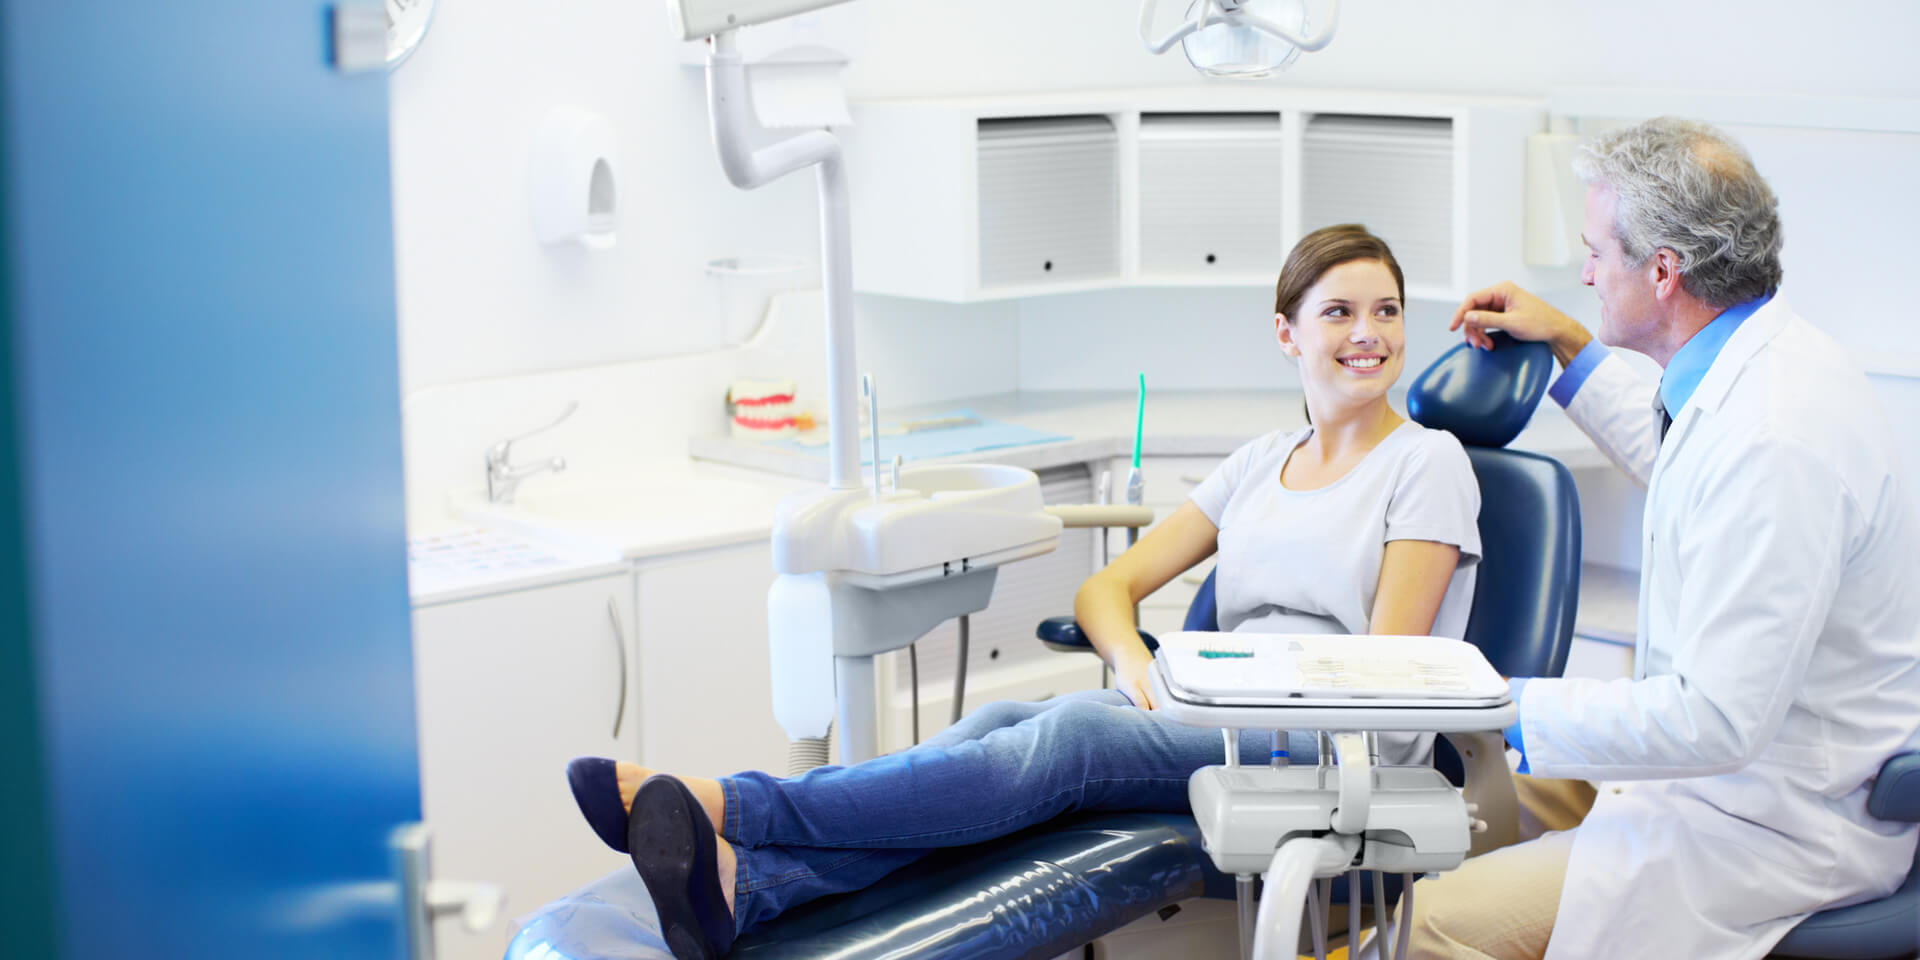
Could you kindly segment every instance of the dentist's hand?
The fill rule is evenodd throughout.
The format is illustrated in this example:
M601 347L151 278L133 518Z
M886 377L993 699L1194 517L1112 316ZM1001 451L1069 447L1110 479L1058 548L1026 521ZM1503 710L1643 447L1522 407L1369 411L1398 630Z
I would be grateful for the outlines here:
M1464 299L1453 315L1448 330L1465 329L1463 335L1467 342L1481 349L1492 349L1492 341L1485 331L1489 328L1497 328L1520 340L1547 342L1560 363L1565 367L1592 339L1591 334L1576 321L1512 282L1504 282L1475 292Z
M1113 665L1116 688L1136 706L1146 710L1155 710L1157 706L1152 698L1148 672L1152 669L1153 655L1141 644L1137 654L1130 653L1119 663Z

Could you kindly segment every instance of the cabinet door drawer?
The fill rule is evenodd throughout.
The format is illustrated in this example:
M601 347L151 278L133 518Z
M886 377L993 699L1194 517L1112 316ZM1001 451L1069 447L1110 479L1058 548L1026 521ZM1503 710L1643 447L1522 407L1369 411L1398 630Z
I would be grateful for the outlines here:
M1092 279L1116 279L1120 276L1118 135L1111 119L1103 115L979 120L978 129L979 231L979 286L989 288Z
M1282 236L1282 156L1284 151L1281 120L1278 113L1252 114L1144 114L1141 119L1139 142L1140 263L1142 274L1163 276L1264 277L1287 255ZM1222 191L1212 179L1193 176L1195 169L1233 169L1246 174L1232 191Z
M413 613L422 810L432 833L435 875L450 879L498 884L506 891L505 917L517 916L578 886L585 879L616 869L626 860L600 843L580 818L563 775L568 759L586 754L637 760L638 722L631 574L623 574L427 607ZM440 960L494 960L507 948L504 926L475 936L450 919L435 924Z

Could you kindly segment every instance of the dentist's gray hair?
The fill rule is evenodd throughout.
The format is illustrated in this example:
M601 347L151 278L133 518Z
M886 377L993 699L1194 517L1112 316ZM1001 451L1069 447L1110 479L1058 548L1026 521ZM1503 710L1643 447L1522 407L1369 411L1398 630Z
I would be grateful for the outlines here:
M1659 248L1672 249L1678 256L1683 289L1709 306L1726 307L1776 292L1783 274L1779 256L1783 240L1776 198L1742 146L1709 125L1671 117L1661 117L1605 134L1584 145L1574 164L1575 173L1590 184L1605 184L1617 195L1615 233L1630 264L1642 264Z

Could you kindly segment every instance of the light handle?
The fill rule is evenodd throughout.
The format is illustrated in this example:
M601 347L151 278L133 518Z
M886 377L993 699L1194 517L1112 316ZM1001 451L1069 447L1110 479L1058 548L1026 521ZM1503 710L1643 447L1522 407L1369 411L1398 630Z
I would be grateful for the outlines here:
M1190 35L1213 24L1227 24L1247 27L1289 44L1305 52L1313 52L1325 48L1330 42L1337 27L1339 0L1329 0L1325 23L1317 33L1304 36L1271 20L1244 10L1238 0L1201 0L1196 15L1160 39L1153 38L1155 11L1159 0L1143 0L1140 22L1141 39L1147 50L1154 55L1163 54Z

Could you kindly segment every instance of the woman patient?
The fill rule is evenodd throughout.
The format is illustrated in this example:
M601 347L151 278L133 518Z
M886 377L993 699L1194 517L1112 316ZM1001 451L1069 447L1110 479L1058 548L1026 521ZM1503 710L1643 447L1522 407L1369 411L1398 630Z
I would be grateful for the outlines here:
M1408 422L1390 407L1386 396L1403 369L1403 275L1386 244L1356 224L1309 233L1291 252L1277 282L1275 332L1280 349L1297 363L1311 426L1262 436L1237 450L1174 513L1079 589L1075 618L1117 676L1117 689L1069 695L1045 702L989 704L916 748L849 767L823 767L788 780L753 771L717 780L663 774L634 764L598 759L575 760L568 775L584 815L605 843L630 854L658 908L663 934L677 958L719 956L736 936L809 899L864 888L933 848L978 843L1077 810L1187 811L1189 775L1222 759L1219 731L1175 724L1157 714L1146 674L1152 659L1132 622L1135 603L1217 551L1218 626L1225 631L1463 635L1473 591L1479 493L1468 458L1453 436ZM1431 740L1382 738L1383 761L1420 762ZM1245 764L1267 763L1269 742L1250 736L1241 748Z

